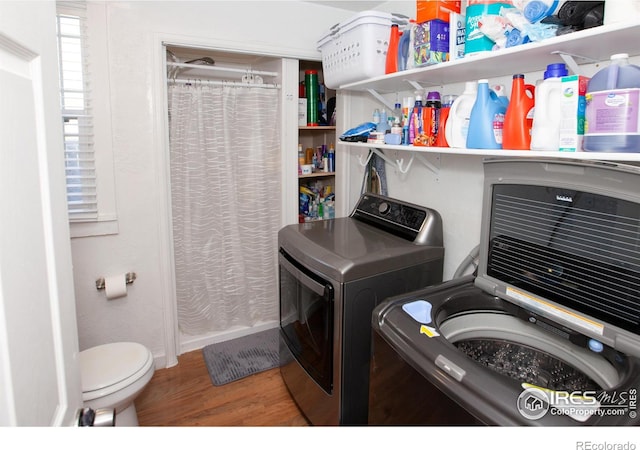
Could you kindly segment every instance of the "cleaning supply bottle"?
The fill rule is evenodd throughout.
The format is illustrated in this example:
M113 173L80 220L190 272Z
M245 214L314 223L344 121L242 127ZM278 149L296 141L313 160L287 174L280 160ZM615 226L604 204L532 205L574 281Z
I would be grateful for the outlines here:
M423 110L422 97L420 94L416 94L415 99L415 103L410 115L408 132L409 134L409 144L413 146L416 136L422 135L422 126L423 122L422 115Z
M425 144L428 146L435 146L435 144L438 132L438 128L441 105L441 99L439 91L430 91L427 95L425 105L423 109L423 131L425 138Z
M560 122L562 120L561 109L562 83L562 77L568 75L568 71L564 63L556 63L548 65L542 81L536 86L535 95L535 104L531 137L530 149L537 151L559 151L559 144Z
M335 152L334 147L332 142L329 147L328 154L328 164L329 172L335 172Z
M400 33L398 24L392 24L391 27L388 47L386 56L385 65L385 73L387 74L394 73L398 71L398 47L400 40Z
M402 119L401 123L402 125L402 145L410 145L409 132L409 126L411 115L412 110L415 103L415 97L403 97Z
M404 97L403 99L402 116L402 120L401 122L403 126L408 125L411 112L413 107L415 103L415 98L413 97Z
M398 60L397 65L397 70L402 71L407 69L407 61L409 56L410 46L410 39L411 29L412 23L416 22L412 19L408 25L403 29L399 40L398 47L397 56Z
M639 116L640 100L640 67L629 63L629 54L624 53L612 55L610 65L597 72L588 82L586 96L586 121L583 147L585 151L614 152L640 152L640 120Z
M305 154L302 147L302 144L298 144L298 173L301 174L302 172L302 166L306 164L306 159Z
M445 137L449 146L453 148L465 148L467 144L467 138L471 111L475 103L477 92L477 82L471 81L465 83L465 87L463 93L454 100L449 111L448 118L445 127Z
M438 126L438 130L435 143L435 146L440 147L449 147L446 137L446 125L449 115L451 107L457 96L453 95L444 95L442 99L442 105L440 109Z
M502 147L505 149L530 150L531 132L533 122L533 118L535 98L535 86L529 84L525 84L525 78L523 74L514 74L512 83L511 96L505 115L504 123Z
M383 133L386 133L390 128L389 124L386 110L384 108L380 111L379 116L379 123L376 130Z
M471 111L467 139L467 148L478 149L498 149L502 148L502 137L504 125L504 117L506 110L505 106L498 98L494 91L489 88L489 83L487 79L480 79L478 82L478 90L476 100Z
M307 126L318 126L319 115L318 114L318 96L319 92L318 77L318 72L315 70L305 70L305 86L307 101Z
M402 105L397 100L394 106L393 115L393 116L388 118L393 125L397 122L397 123L401 125L402 125L403 116L402 109Z

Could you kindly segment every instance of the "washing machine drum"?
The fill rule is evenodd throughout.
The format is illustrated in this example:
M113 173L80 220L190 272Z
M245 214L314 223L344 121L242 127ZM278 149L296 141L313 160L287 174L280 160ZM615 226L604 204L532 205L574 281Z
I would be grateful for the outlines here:
M474 361L496 372L518 381L557 391L590 391L615 388L621 381L620 372L609 360L602 355L574 345L566 339L542 330L538 326L528 323L508 314L488 312L475 312L449 318L440 325L440 331L443 336Z

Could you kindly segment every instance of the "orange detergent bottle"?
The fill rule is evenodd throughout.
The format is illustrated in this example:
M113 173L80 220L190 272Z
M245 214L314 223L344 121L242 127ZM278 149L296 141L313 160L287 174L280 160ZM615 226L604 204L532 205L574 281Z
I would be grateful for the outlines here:
M531 141L531 131L533 124L533 117L535 100L534 93L536 87L525 83L523 74L514 74L513 78L510 101L505 114L504 123L502 148L506 149L529 150Z

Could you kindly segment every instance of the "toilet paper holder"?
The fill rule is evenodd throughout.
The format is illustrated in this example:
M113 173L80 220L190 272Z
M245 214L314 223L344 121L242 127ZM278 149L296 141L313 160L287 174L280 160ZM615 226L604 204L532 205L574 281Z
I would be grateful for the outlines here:
M136 277L136 273L134 272L129 272L125 274L125 280L126 284L131 284L135 281ZM96 283L96 289L99 290L105 289L105 278L101 277L102 278L97 279L95 283Z

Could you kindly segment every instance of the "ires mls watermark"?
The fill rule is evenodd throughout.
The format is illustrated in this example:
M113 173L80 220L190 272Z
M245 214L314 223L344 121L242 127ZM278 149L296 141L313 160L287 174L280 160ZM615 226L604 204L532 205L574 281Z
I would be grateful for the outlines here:
M567 416L579 422L584 422L593 416L627 416L632 419L637 418L637 389L630 389L626 391L576 391L572 392L562 391L556 391L524 384L525 390L518 396L517 407L521 415L530 420L538 420L548 414L556 416Z

